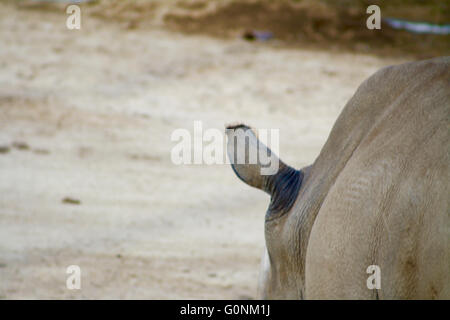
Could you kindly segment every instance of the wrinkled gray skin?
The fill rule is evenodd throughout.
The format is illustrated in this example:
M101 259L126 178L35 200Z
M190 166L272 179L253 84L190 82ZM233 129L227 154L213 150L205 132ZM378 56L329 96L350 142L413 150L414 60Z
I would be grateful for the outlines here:
M247 165L233 164L233 169L241 180L270 194L272 203L278 200L278 205L266 212L265 235L267 252L263 258L258 298L284 299L450 299L450 221L449 217L450 111L450 56L383 68L361 84L338 118L320 154L311 166L301 169L302 176L294 178L302 181L299 189L291 179L286 183L279 175L287 170L295 170L281 162L279 172L271 176L260 175L260 164ZM368 265L379 265L381 272L381 289L367 289ZM229 157L239 148L232 149L233 133L238 129L250 130L246 125L229 126L228 135ZM252 134L252 146L258 145L257 136Z

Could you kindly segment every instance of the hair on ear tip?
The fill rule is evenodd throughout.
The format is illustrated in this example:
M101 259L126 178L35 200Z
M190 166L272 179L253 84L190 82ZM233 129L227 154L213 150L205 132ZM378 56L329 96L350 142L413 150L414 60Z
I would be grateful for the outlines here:
M251 127L249 127L249 126L242 123L233 123L226 125L226 129L229 129L234 130L242 128L243 129L251 129Z

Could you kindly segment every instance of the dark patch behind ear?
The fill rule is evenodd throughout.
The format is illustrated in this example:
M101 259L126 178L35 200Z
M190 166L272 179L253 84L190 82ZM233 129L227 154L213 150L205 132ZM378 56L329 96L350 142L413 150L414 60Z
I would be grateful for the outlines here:
M259 166L254 169L258 171L257 179L252 179L252 172L254 173L253 169L249 169L250 167L235 168L235 164L231 164L232 169L238 178L245 183L257 188L261 189L271 195L271 201L267 213L266 220L275 219L273 218L279 217L291 209L297 198L302 182L304 174L301 170L297 170L285 164L274 154L274 156L279 163L278 172L272 175L260 175L259 170ZM240 123L235 124L226 125L226 129L232 130L243 129L244 131L251 130L250 126ZM268 156L272 156L272 151L266 147L266 149ZM238 171L244 171L244 178ZM252 130L255 138L257 139L256 133Z
M265 189L271 196L271 201L267 213L266 219L269 220L272 218L278 217L289 211L292 207L296 200L303 180L304 175L301 170L296 170L288 165L284 165L280 168L278 173L272 176L267 176Z

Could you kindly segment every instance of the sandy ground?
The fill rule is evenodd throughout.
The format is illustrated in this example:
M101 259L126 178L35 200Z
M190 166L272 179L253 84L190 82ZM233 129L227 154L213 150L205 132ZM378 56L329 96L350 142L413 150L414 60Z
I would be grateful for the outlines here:
M263 218L269 199L264 193L246 186L236 178L228 165L173 165L169 155L175 143L170 140L171 132L180 127L193 131L194 120L201 120L204 128L224 129L226 123L242 121L258 128L280 128L280 157L293 166L300 167L311 163L318 154L336 118L361 81L382 66L398 62L391 59L303 50L282 49L270 45L177 34L154 28L129 30L116 23L83 17L81 31L66 30L64 13L17 9L0 3L0 298L63 299L81 298L196 299L244 299L255 297L260 256L263 248ZM82 269L81 290L67 290L66 285L66 268L74 263ZM80 204L62 203L65 197L81 200Z

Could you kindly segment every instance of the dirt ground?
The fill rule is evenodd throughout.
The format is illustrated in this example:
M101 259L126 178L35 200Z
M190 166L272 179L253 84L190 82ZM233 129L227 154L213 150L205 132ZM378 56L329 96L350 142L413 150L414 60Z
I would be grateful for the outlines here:
M224 129L226 123L241 121L258 128L280 128L280 158L297 168L311 163L318 154L338 114L361 82L380 67L403 61L366 55L283 48L237 39L218 39L193 34L185 35L158 28L134 29L101 19L82 15L82 30L68 30L65 25L67 15L63 12L20 9L0 2L0 297L10 299L96 299L100 298L139 299L247 299L255 297L260 257L263 249L263 217L269 201L268 195L242 184L227 165L174 165L169 157L172 148L171 133L179 127L193 131L194 121L201 120L204 128ZM82 273L80 290L67 290L66 285L66 267L79 264ZM66 197L80 203L63 202Z

